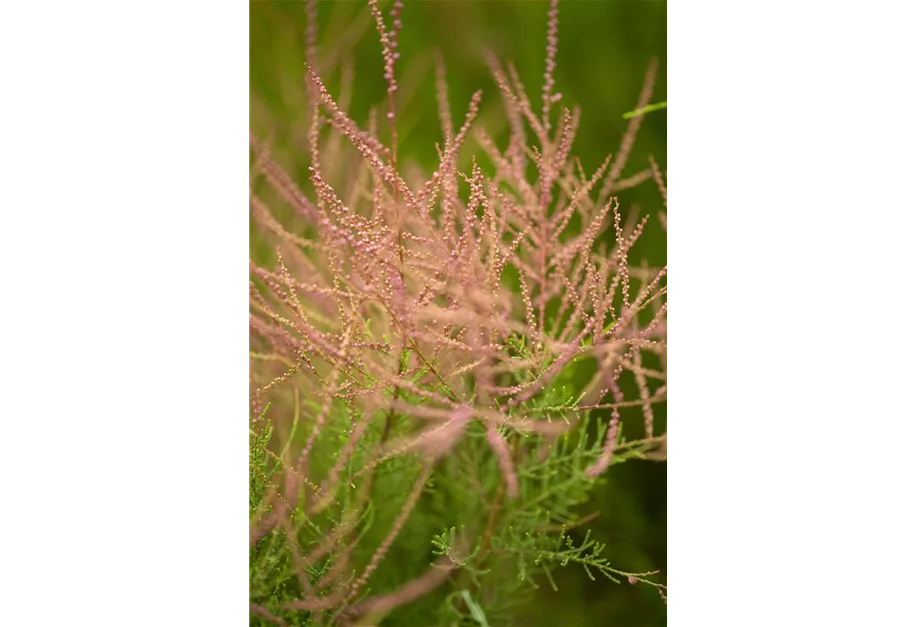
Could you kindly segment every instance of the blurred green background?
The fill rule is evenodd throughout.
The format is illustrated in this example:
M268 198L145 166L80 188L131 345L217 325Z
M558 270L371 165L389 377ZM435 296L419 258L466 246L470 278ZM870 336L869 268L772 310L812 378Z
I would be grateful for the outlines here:
M506 130L502 99L491 77L484 54L489 48L503 63L514 62L531 100L540 108L548 2L544 0L405 1L399 45L397 109L399 126L399 162L411 160L430 172L436 162L435 144L442 141L436 105L434 50L439 49L445 61L453 123L460 125L474 90L484 90L480 119L503 147ZM621 115L635 108L648 63L655 57L660 64L651 103L666 100L666 3L657 1L561 0L556 89L564 95L561 106L582 108L581 124L572 152L590 175L617 146L628 122ZM250 2L250 50L251 128L260 138L273 131L274 156L302 183L307 180L307 107L303 77L306 18L303 1L266 0ZM600 517L588 524L597 539L608 544L605 554L616 568L628 571L661 570L658 580L666 582L666 463L637 461L614 465L583 514L599 511ZM666 624L665 606L652 587L589 580L581 569L569 567L555 573L559 593L544 585L519 621L520 627L547 625L646 627ZM349 115L365 125L370 108L382 105L386 95L379 38L363 0L319 1L319 72L333 94L339 93L341 64L353 62L355 80ZM663 206L653 181L620 194L622 209L652 216L632 256L658 267L666 263L665 234L655 217ZM650 154L666 172L666 111L646 115L623 177L647 168ZM626 437L640 438L643 423L639 408L623 412ZM266 262L270 256L253 237L251 255ZM664 405L657 407L657 434L665 427ZM381 3L388 21L390 2ZM624 388L625 394L634 399L637 391Z

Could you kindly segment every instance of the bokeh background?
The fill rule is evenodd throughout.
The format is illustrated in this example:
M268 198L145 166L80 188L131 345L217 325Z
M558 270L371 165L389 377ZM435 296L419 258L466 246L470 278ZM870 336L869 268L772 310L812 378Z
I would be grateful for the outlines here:
M445 62L453 122L460 125L474 90L484 90L480 120L503 146L506 130L502 101L486 63L485 50L491 50L502 62L515 64L531 99L540 106L548 4L547 0L405 0L399 44L398 76L399 162L411 160L430 172L436 161L435 143L442 141L436 105L434 51L439 49ZM609 153L615 153L627 123L621 115L634 108L650 59L658 59L659 69L651 103L666 100L666 3L652 0L561 0L556 89L564 95L561 105L582 107L581 125L571 154L580 158L587 174L595 170ZM256 0L250 3L250 43L251 129L260 136L273 135L274 155L301 183L307 181L307 107L303 77L306 18L303 1ZM582 514L600 513L589 525L595 538L608 545L605 552L615 567L628 571L662 570L658 578L666 582L666 463L635 460L613 466ZM559 593L544 585L538 590L531 605L517 618L519 627L553 625L566 627L591 626L647 627L666 624L665 606L652 587L590 580L581 569L572 566L555 572ZM379 106L386 97L381 47L365 2L358 0L318 1L320 73L333 94L338 93L342 64L352 63L355 79L349 115L364 125L371 107ZM665 109L646 115L623 176L646 169L650 154L666 172L666 113ZM665 232L653 218L633 253L633 259L645 259L652 267L666 264ZM620 194L622 210L655 216L663 205L652 181ZM639 408L623 413L625 437L639 438L643 429ZM271 256L253 236L250 255L259 262L268 262ZM657 434L665 428L665 404L657 407ZM633 399L637 390L623 389Z

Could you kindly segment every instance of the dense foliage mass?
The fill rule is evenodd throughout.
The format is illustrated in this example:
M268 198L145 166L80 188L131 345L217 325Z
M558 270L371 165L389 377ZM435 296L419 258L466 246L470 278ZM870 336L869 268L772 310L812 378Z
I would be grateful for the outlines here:
M622 218L617 195L628 188L654 178L665 206L664 178L654 163L631 178L621 177L641 116L634 116L616 154L590 174L570 155L581 112L559 107L553 79L559 23L557 1L549 9L546 70L539 104L533 104L513 67L490 60L512 132L503 148L475 121L483 93L474 93L461 125L454 126L447 101L444 63L438 62L438 99L443 138L436 170L427 174L399 163L395 101L401 2L395 1L388 22L374 0L368 3L381 40L388 95L384 118L361 127L346 113L346 95L335 99L319 75L313 2L306 54L306 86L312 106L307 146L311 159L309 190L304 192L272 157L270 139L252 135L251 214L258 232L276 248L276 266L250 265L251 338L250 583L252 624L323 625L510 625L514 606L539 585L554 586L553 569L574 564L592 575L665 589L650 573L621 572L610 564L598 542L577 540L567 531L586 522L578 509L609 466L633 457L664 459L666 437L654 428L654 407L666 399L666 270L633 263L628 255L650 216ZM621 407L642 408L645 437L626 442L620 428ZM473 142L478 147L470 172L458 171L458 152ZM637 107L649 105L656 68L651 65ZM630 376L639 395L626 399L620 382ZM600 236L611 229L614 245L606 245ZM255 182L267 182L266 192L256 193ZM665 209L652 217L665 223Z

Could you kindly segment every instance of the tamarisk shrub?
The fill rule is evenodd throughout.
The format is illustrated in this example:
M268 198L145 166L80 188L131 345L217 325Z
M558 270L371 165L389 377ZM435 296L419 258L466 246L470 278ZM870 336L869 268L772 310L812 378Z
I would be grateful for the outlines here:
M658 219L665 225L665 182L655 162L628 180L621 176L641 119L633 117L616 153L590 174L570 155L581 112L562 107L554 86L559 21L558 0L550 1L544 82L537 114L513 66L489 59L511 130L507 146L501 148L476 121L484 92L475 92L460 123L454 124L448 104L444 62L437 61L437 91L443 138L434 172L404 167L398 149L396 98L402 2L395 1L386 17L376 0L368 1L381 44L387 95L381 123L373 113L365 128L352 119L318 74L316 2L307 2L305 87L311 106L307 146L311 161L308 185L302 189L272 157L270 139L252 135L251 215L259 236L277 250L273 268L250 263L251 344L250 591L251 624L308 625L510 625L514 603L570 562L612 579L655 586L664 601L666 589L647 573L624 572L611 566L594 540L575 542L568 530L582 522L577 511L610 465L637 456L664 460L666 435L654 432L654 407L666 399L666 269L632 264L629 254L649 218L622 217L619 194L653 178L662 193ZM627 442L622 436L620 408L641 408L645 437ZM477 148L469 171L458 170L459 151L473 143ZM651 64L637 106L649 103L656 70ZM624 398L621 376L633 377L639 397ZM256 193L256 181L266 182L270 195ZM614 245L599 241L610 228Z

